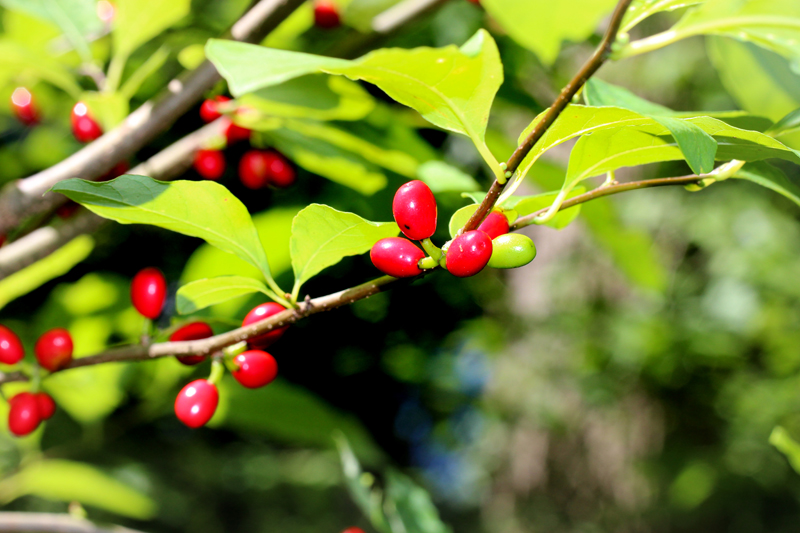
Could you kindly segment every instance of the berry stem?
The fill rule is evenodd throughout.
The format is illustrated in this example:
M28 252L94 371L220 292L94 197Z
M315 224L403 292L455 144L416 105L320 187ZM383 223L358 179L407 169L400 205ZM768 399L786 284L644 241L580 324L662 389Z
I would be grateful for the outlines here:
M433 244L430 238L420 240L422 247L428 255L438 262L442 257L442 250Z
M223 350L224 358L226 361L233 358L247 350L247 341L242 341L227 347Z
M212 362L211 368L211 372L207 380L210 384L217 385L224 375L225 369L224 365L219 357L215 357Z
M433 269L439 266L439 260L433 258L429 256L422 259L418 262L418 267L422 270L428 270Z

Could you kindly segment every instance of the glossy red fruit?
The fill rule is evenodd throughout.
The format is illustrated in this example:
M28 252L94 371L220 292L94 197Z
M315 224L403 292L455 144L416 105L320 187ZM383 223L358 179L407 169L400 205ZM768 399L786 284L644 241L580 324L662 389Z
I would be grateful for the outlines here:
M488 235L482 231L475 230L466 232L453 240L447 250L446 265L448 271L458 277L467 277L475 275L485 267L491 257L492 251L492 241Z
M286 308L279 304L274 302L266 302L254 308L247 314L242 323L242 327L268 318L274 315L286 310ZM268 332L264 334L248 340L250 346L256 348L266 348L280 338L290 326L286 325Z
M29 126L36 125L39 121L39 113L31 93L24 87L17 87L13 92L11 96L11 108L14 115L22 124Z
M35 345L34 349L37 360L42 367L52 372L61 369L72 360L73 346L73 342L71 336L67 330L62 328L55 328L46 332L40 336Z
M98 138L103 134L103 130L90 114L88 107L82 102L77 102L73 108L71 117L72 131L76 139L80 142L88 143Z
M110 170L96 181L108 181L116 178L126 173L130 168L129 162L123 160L118 163Z
M22 392L11 398L9 402L9 414L8 423L9 429L15 436L23 436L31 433L37 428L41 421L37 399L31 392Z
M10 329L4 326L0 325L0 363L9 364L9 365L18 363L24 356L24 348L18 336Z
M406 237L413 240L423 240L431 237L436 230L437 218L437 208L434 196L430 189L423 181L413 180L400 187L395 194L392 207L395 220Z
M482 231L488 235L492 239L509 232L510 227L507 219L501 212L494 211L487 216L478 228L478 230Z
M39 392L34 394L37 404L40 417L43 421L51 418L54 414L56 410L56 403L50 395L44 392Z
M251 132L251 130L243 127L239 126L232 122L228 122L225 128L224 132L227 142L229 145L239 141L245 140L249 140Z
M199 113L201 118L205 123L209 123L217 119L222 116L218 109L218 104L230 101L230 98L221 95L211 99L206 99L201 105Z
M363 529L356 527L350 527L346 529L341 533L365 533Z
M157 319L161 312L166 298L167 285L166 281L162 273L157 268L148 267L138 272L134 277L131 284L131 299L134 306L139 313L149 319Z
M215 385L204 379L200 379L191 382L184 387L179 393L175 402L175 413L179 420L191 428L197 428L207 423L212 417L218 405L219 399L218 389Z
M397 237L383 238L373 246L370 252L370 257L375 267L385 274L399 278L412 277L422 273L418 265L419 261L425 257L425 253L408 240Z
M267 152L259 150L252 150L245 153L240 160L238 170L240 181L246 187L254 190L264 188L268 186L270 181L269 170L269 164Z
M296 176L295 171L287 159L277 152L272 151L266 153L266 160L270 184L279 188L286 188L290 186L294 183Z
M320 28L326 29L330 29L338 27L341 25L339 11L335 3L328 0L316 0L314 7L314 15L315 25Z
M198 150L195 155L193 166L196 171L205 179L216 180L222 176L225 170L226 166L225 158L222 152L218 150Z
M258 350L249 350L237 355L234 359L234 363L238 366L238 370L232 372L233 377L241 384L248 388L258 388L266 385L272 382L277 375L278 371L277 363L272 355L264 351Z
M198 321L187 324L175 331L168 339L173 342L182 341L197 340L207 338L213 336L213 332L211 327L207 323ZM189 366L198 364L205 360L205 356L199 355L187 355L185 356L176 356L177 360L182 363Z

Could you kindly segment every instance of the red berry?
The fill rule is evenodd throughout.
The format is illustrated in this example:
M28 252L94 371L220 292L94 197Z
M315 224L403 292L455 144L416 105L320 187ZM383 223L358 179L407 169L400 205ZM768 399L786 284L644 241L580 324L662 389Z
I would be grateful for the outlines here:
M48 420L53 416L56 410L56 403L50 395L44 392L40 392L35 394L34 395L37 402L38 410L41 420Z
M447 250L446 265L448 271L458 277L467 277L475 275L485 267L491 257L492 251L492 239L482 231L475 230L466 232L453 240Z
M168 339L173 342L182 341L197 340L207 338L213 336L213 332L211 328L207 323L198 321L187 324L175 331ZM199 355L186 355L176 357L179 362L189 366L198 364L205 360L205 356Z
M9 365L18 363L24 356L24 348L18 336L11 330L4 326L0 325L0 363L9 364Z
M245 153L240 160L238 170L241 183L246 187L254 190L266 187L269 183L270 178L269 173L269 159L266 152L257 150L252 150Z
M38 404L36 397L29 392L23 392L13 396L9 402L10 408L8 422L9 429L15 436L23 436L31 433L37 428L41 421Z
M421 271L418 266L419 261L425 257L425 253L411 242L407 240L397 237L383 238L373 246L370 252L370 257L375 267L385 274L398 278L411 277L418 275Z
M57 208L56 213L58 217L65 220L70 218L78 209L81 206L72 200L68 200L65 204L62 205Z
M316 0L314 7L314 17L316 26L325 29L330 29L338 27L341 24L340 17L336 4L328 0Z
M123 160L118 163L110 170L96 181L108 181L116 178L124 174L129 170L130 166L127 161Z
M258 388L266 385L272 382L277 375L278 370L277 363L272 355L266 352L259 350L250 350L237 355L234 359L235 364L238 365L238 369L232 372L233 377L244 386L248 388Z
M435 233L437 221L437 208L435 198L429 187L423 181L415 180L407 183L400 187L395 194L392 206L394 217L404 235L413 240L421 240L429 238Z
M145 317L151 319L156 319L160 315L165 301L167 288L165 279L162 273L156 268L148 267L138 272L134 277L131 284L131 299L134 306L139 313Z
M490 213L477 229L484 232L492 239L509 232L510 227L507 218L500 212L495 211Z
M243 140L249 140L251 131L252 130L239 126L232 122L228 122L227 126L225 128L224 133L228 144L233 144L238 141Z
M272 185L279 188L286 188L290 186L294 183L296 175L294 169L288 161L283 156L276 152L266 152L266 160L268 171L269 180Z
M350 527L346 529L341 533L365 533L363 529L356 527Z
M286 310L286 308L279 304L274 302L266 302L254 308L247 314L242 323L243 327L268 318L274 315ZM256 337L248 340L250 346L256 348L266 348L280 338L290 326L286 325L272 330Z
M25 87L18 87L13 91L11 98L11 108L16 118L23 124L27 126L36 125L39 121L39 113L31 94Z
M53 372L62 368L72 360L73 346L73 341L68 331L62 328L55 328L46 332L40 336L35 345L35 354L38 361L41 366L49 371Z
M218 405L219 398L219 394L216 386L205 379L200 379L191 382L184 387L179 393L175 402L175 413L179 420L191 428L197 428L207 423L212 417Z
M193 165L196 171L205 179L216 180L222 176L226 167L226 162L223 153L218 150L198 150L195 155Z
M222 116L218 109L218 104L230 101L230 98L221 95L211 99L206 99L201 105L199 114L201 118L205 123L209 123L217 119Z
M100 137L104 133L99 124L91 117L88 107L82 102L77 102L73 108L71 118L72 130L75 137L79 142L88 143Z

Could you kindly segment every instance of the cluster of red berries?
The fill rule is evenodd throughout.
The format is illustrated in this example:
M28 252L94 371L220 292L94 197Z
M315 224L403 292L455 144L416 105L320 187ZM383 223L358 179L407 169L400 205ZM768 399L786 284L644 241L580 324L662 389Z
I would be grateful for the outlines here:
M278 373L277 363L273 356L264 350L282 336L288 326L284 326L270 331L248 341L249 349L235 355L225 356L224 362L238 382L248 388L257 388L265 386L274 380ZM209 379L198 379L187 384L180 392L175 401L175 413L179 420L191 428L196 428L204 425L210 420L216 410L219 400L219 394L215 383ZM167 292L166 280L159 270L148 267L136 274L131 284L131 299L136 310L146 318L153 319L158 318L162 312ZM198 321L184 325L170 335L169 340L173 342L199 340L213 336L213 329L206 322ZM287 309L278 303L268 302L255 307L247 314L242 323L243 327L268 318ZM186 365L196 365L206 360L204 355L177 356L177 360Z
M84 102L77 102L73 107L71 114L71 128L74 136L79 142L88 143L100 137L103 133L103 129L94 118ZM11 110L14 116L23 124L27 126L34 126L40 122L41 116L38 106L30 91L24 87L16 87L11 96Z
M402 185L396 193L392 205L394 218L404 235L409 239L421 241L424 249L433 253L432 261L427 268L434 268L438 263L455 276L464 277L472 276L480 272L490 261L493 251L493 239L509 232L509 222L501 212L492 212L476 230L464 232L453 239L441 251L429 241L436 229L437 221L437 206L433 193L423 181L415 180ZM370 254L373 264L384 273L399 278L417 276L426 265L421 265L422 260L426 258L426 253L408 240L398 237L381 239L373 247Z
M9 410L8 427L15 436L24 436L34 431L41 422L52 417L56 409L56 405L53 399L45 392L23 392L16 395L9 400ZM37 340L34 350L36 358L40 366L52 372L62 369L72 361L73 342L69 332L61 328L55 328L46 332ZM18 336L10 329L0 324L0 363L8 365L14 365L20 362L24 356L24 348Z
M254 190L273 186L279 188L285 188L291 186L295 180L295 170L287 160L280 154L273 150L250 150L243 155L239 163L238 172L241 183L246 187ZM222 150L203 149L196 152L193 164L196 171L205 179L216 180L222 176L226 168L226 160ZM215 98L205 100L200 109L200 117L204 122L208 123L222 117L217 106L231 100L223 95ZM232 120L226 119L224 129L225 137L228 145L243 140L249 140L251 131L235 124Z

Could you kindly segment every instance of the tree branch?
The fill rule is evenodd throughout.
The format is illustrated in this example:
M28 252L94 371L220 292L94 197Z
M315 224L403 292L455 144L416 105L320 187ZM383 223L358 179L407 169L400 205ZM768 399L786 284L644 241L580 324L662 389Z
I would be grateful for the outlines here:
M212 88L221 78L211 63L207 61L181 79L173 80L159 100L145 103L127 117L122 124L61 162L32 176L11 183L4 188L0 197L0 236L17 227L25 217L51 210L66 200L63 196L55 194L45 194L53 185L65 179L76 177L95 179L106 173L118 162L128 158L169 127L202 98L203 94ZM231 29L231 38L246 42L258 42L296 9L305 0L261 0L240 19Z
M0 532L28 532L51 533L143 533L137 530L116 526L99 527L91 522L63 514L16 512L0 512Z
M20 270L49 255L79 235L96 231L110 221L81 208L72 218L59 226L46 226L35 230L29 234L0 248L0 280ZM206 141L215 136L221 134L222 119L218 119L177 141L149 159L130 170L129 173L149 176L164 181L170 180L180 175L190 166L196 151L203 146Z
M603 65L610 55L623 18L632 0L620 0L613 13L607 30L600 44L591 57L562 90L552 105L522 143L515 150L506 163L506 171L513 174L533 147L555 121L590 77ZM464 232L476 229L493 208L503 190L505 185L495 180L486 195L479 207L473 214L461 231Z

